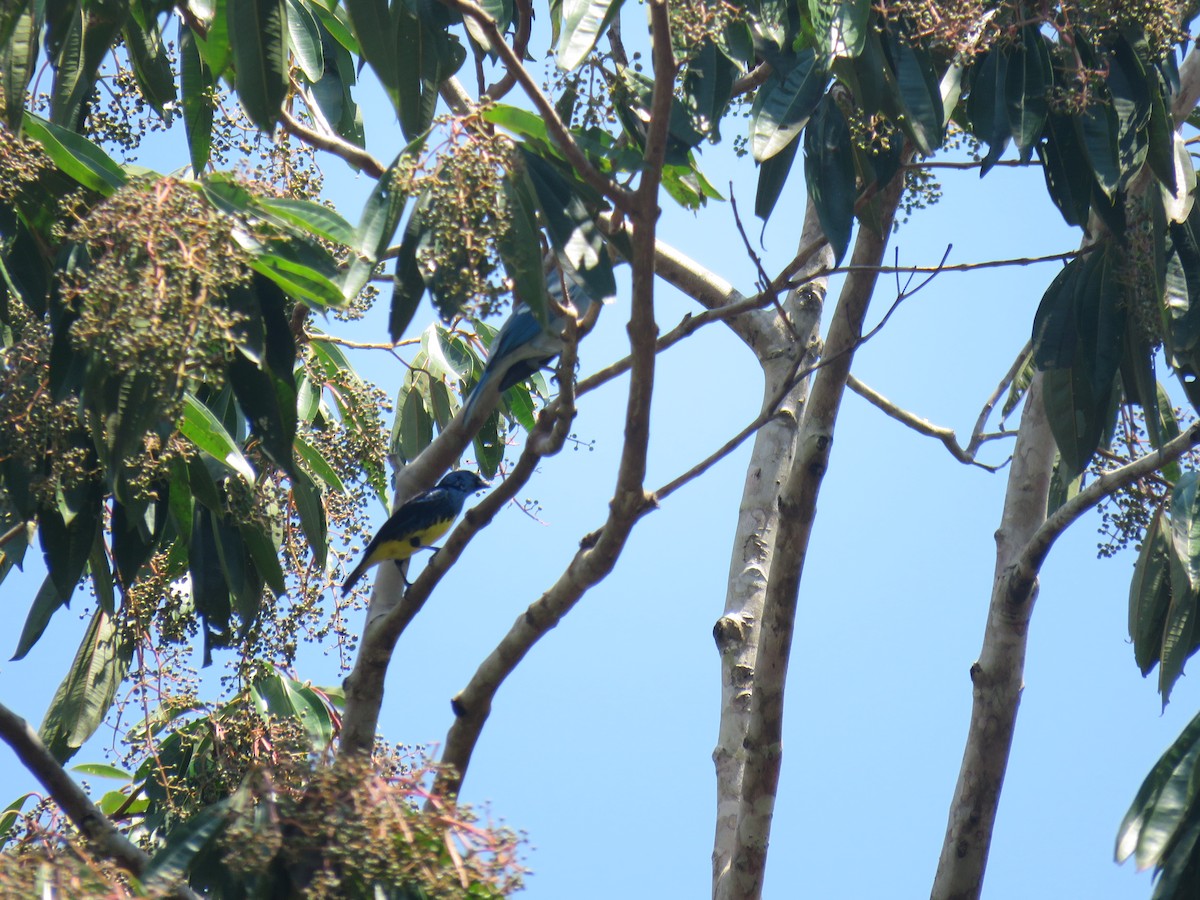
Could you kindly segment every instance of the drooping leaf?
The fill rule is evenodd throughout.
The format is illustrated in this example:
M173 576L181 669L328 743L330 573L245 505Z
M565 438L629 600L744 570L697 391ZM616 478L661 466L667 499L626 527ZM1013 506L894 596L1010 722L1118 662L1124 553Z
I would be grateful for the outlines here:
M199 52L194 34L181 20L179 28L180 84L181 85L183 117L193 173L199 175L207 166L211 148L211 135L215 103L213 93L216 80Z
M122 630L103 609L98 609L94 614L69 670L56 692L39 731L42 741L60 763L69 759L100 726L115 700L122 682L132 660L134 647L132 642L122 636Z
M226 0L238 96L243 108L252 122L266 133L273 130L288 88L287 50L288 46L286 0Z
M1129 632L1133 645L1135 660L1143 676L1147 675L1158 661L1167 614L1170 604L1172 591L1166 533L1171 529L1165 510L1159 510L1152 518L1142 543L1130 588L1129 599Z
M309 82L314 84L320 81L324 73L324 64L320 32L316 18L306 5L300 0L286 0L286 10L289 45L299 67Z
M1008 144L1011 133L1008 117L1007 84L1008 57L1000 48L992 48L975 68L975 73L966 108L972 131L975 136L989 145L989 150L981 167L981 178L999 161Z
M314 564L323 568L326 562L328 550L328 527L320 490L303 469L297 469L292 478L292 499L308 542L313 551Z
M1009 127L1018 149L1022 162L1029 162L1036 144L1040 140L1049 110L1048 91L1053 81L1052 65L1047 44L1036 24L1030 23L1021 28L1021 43L1008 62L1005 89Z
M604 238L595 222L595 217L583 200L578 185L567 177L553 164L521 147L522 156L531 187L552 245L559 256L578 276L588 294L594 301L605 302L617 293L611 262Z
M781 151L768 159L760 165L755 202L755 215L764 220L768 220L777 203L790 172L800 146L800 141L793 141Z
M573 70L591 51L597 41L610 25L620 10L623 0L562 0L562 15L558 38L555 48L558 66L565 71Z
M831 95L826 95L805 132L804 144L806 182L824 232L834 253L835 264L840 264L849 244L853 222L856 193L856 182L853 156L845 151L851 145L851 134L842 111Z
M774 72L758 91L751 109L750 141L753 158L761 163L778 153L799 135L822 97L829 77L828 71L811 49L802 52L794 65L784 78Z

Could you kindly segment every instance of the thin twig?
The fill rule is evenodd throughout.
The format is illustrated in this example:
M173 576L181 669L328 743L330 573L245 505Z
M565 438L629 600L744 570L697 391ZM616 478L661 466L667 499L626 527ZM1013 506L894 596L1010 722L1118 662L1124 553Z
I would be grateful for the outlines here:
M999 471L1004 465L989 465L978 461L972 452L961 446L953 429L936 425L898 406L850 374L847 379L847 386L890 417L921 434L939 440L957 461L962 463L979 467L991 472Z
M987 439L983 430L996 404L1001 396L1013 382L1025 362L1026 355L1030 352L1032 343L1029 339L1017 355L1013 363L983 406L978 417L972 432L972 436L967 447L968 454L974 456L981 444Z

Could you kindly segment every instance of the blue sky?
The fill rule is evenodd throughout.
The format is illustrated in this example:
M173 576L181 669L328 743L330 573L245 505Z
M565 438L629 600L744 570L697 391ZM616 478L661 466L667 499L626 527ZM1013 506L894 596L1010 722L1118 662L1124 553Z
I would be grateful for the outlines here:
M994 542L1007 476L961 466L936 441L914 434L847 392L805 571L789 678L783 773L772 836L766 897L923 897L932 883L970 711L969 667L979 652L994 566ZM465 783L464 798L529 834L530 898L703 897L709 891L714 793L711 757L717 731L720 669L710 630L722 611L732 538L749 445L676 494L639 524L615 571L536 647L501 690ZM1133 554L1096 560L1096 517L1087 517L1058 542L1045 568L1032 628L1023 700L983 896L1141 898L1150 895L1151 877L1111 862L1116 828L1145 773L1196 711L1200 695L1185 677L1162 714L1153 679L1140 678L1126 636L1126 604ZM440 743L452 720L449 701L518 616L562 572L582 535L603 522L620 451L626 378L581 399L575 431L595 449L568 450L546 462L524 493L542 503L541 524L510 507L474 542L400 642L389 675L380 731L392 742ZM854 374L899 404L963 434L1027 337L1036 305L1057 268L1053 264L941 276L905 304L855 358ZM941 172L946 197L892 237L902 264L933 265L951 243L950 263L1038 255L1074 249L1080 240L1047 201L1040 171L998 168L981 181L975 172ZM719 324L659 356L647 484L657 487L707 455L757 414L761 395L760 373L748 351ZM81 594L24 661L0 663L0 700L37 724L83 633ZM694 217L665 198L660 235L750 293L754 276L727 204L715 203ZM793 254L803 210L803 173L798 165L758 249L769 272L781 268ZM581 347L582 375L626 354L626 289ZM700 163L718 189L732 188L746 216L754 196L754 165L722 148L705 148ZM387 162L402 144L379 94L361 91L372 152ZM353 222L372 184L326 158L327 194ZM26 570L3 585L13 643L42 576L33 552ZM359 354L360 370L394 395L404 371L385 354ZM0 749L0 804L35 786L10 753ZM664 284L655 301L661 330L672 326L695 305ZM359 324L329 329L360 341L384 339L385 303ZM341 678L330 658L310 651L296 673L320 685ZM875 322L895 296L886 276L873 304ZM184 164L183 154L144 161L164 171ZM76 760L99 759L103 733ZM414 320L413 334L433 318L427 305ZM1007 445L992 445L993 460L1004 459Z

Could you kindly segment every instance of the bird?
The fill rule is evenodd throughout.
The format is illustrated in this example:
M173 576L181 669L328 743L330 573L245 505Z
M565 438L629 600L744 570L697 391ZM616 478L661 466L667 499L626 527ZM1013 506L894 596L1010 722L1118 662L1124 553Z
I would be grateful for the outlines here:
M565 265L561 272L552 266L546 277L547 294L552 302L548 311L548 319L544 328L527 304L521 301L514 302L512 314L494 338L480 380L464 403L463 414L468 421L487 388L497 382L496 395L525 380L552 362L564 347L562 333L567 320L558 308L564 305L564 284L566 289L566 298L575 308L578 317L583 320L593 302L590 296Z
M430 548L435 541L447 532L461 511L467 498L475 492L490 486L477 473L459 469L444 476L434 488L418 494L401 505L384 524L365 549L362 559L342 584L342 593L344 597L369 568L386 560L393 560L399 565L420 550Z

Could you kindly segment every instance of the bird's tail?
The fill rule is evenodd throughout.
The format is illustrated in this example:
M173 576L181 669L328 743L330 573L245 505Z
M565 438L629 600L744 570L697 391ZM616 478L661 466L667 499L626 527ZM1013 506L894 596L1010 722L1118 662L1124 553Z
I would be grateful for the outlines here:
M485 389L492 379L495 373L490 367L485 367L483 374L463 405L462 412L465 421L470 421L472 415L482 396Z
M368 556L364 554L364 557L351 573L347 577L342 585L342 593L343 597L347 595L353 587L357 581L361 579L369 567Z

